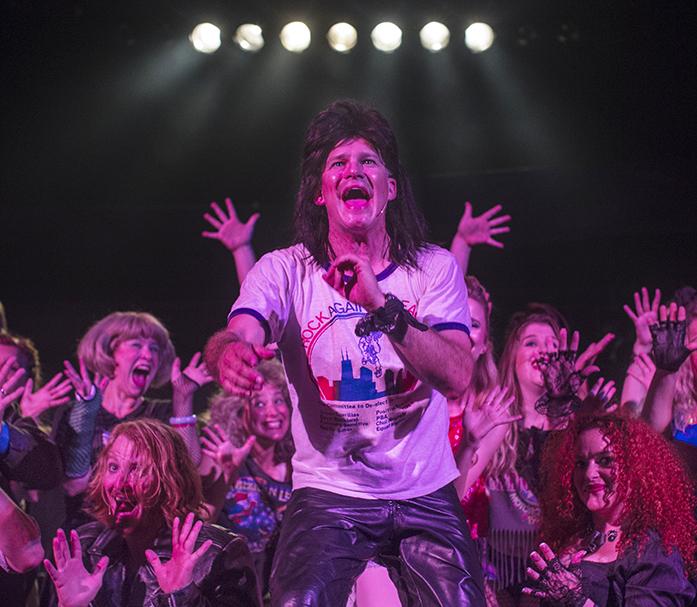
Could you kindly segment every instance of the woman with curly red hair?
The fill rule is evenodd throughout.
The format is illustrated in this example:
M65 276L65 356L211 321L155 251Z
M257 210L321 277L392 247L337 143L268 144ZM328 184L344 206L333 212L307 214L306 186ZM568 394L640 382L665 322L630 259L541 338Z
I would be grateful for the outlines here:
M559 604L580 606L633 605L691 605L697 593L687 576L697 572L697 527L694 488L682 464L670 445L642 421L614 415L579 418L565 430L550 438L543 455L542 468L544 480L540 503L543 515L542 536L545 541L530 557L533 567L527 570L533 586L524 590L529 594Z

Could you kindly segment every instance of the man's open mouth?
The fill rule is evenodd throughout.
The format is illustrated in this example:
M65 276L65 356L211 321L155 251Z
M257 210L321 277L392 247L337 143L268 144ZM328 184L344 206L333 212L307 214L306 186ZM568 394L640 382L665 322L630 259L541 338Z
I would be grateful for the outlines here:
M366 201L370 198L370 194L366 188L361 187L357 186L353 186L344 191L342 195L342 199L346 202L352 200L361 200Z

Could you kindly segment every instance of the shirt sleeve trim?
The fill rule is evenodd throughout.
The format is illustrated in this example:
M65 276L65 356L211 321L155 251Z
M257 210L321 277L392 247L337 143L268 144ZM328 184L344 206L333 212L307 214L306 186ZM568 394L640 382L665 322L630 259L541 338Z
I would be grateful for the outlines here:
M264 316L254 309L241 307L230 312L227 319L228 323L233 317L244 314L249 315L258 320L264 329L265 339L265 344L271 342L271 329L267 320Z
M451 330L459 330L465 332L469 337L470 333L470 329L466 324L457 322L443 322L441 323L437 323L431 326L431 330L432 329L436 331Z

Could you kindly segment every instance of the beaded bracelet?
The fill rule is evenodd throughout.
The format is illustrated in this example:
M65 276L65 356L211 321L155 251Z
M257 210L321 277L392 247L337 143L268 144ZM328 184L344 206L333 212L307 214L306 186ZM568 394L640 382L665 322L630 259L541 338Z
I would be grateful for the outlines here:
M169 422L171 426L178 427L195 426L197 421L196 415L190 415L188 416L174 417L170 417Z

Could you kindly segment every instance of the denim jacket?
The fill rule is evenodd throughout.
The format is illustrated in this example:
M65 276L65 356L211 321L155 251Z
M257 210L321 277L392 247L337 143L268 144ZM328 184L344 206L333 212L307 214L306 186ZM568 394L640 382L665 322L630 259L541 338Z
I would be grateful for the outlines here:
M161 590L152 567L147 562L140 567L131 588L130 595L142 594L144 589L143 607L260 607L261 602L252 558L244 540L239 536L216 525L204 524L198 536L195 549L208 539L214 542L193 570L193 583L177 592L166 594ZM97 522L92 522L78 528L83 551L83 559L88 570L92 571L102 556L109 556L109 562L100 591L89 607L135 607L131 597L123 597L126 573L127 545L118 532ZM151 548L164 563L171 558L171 530L165 528Z

